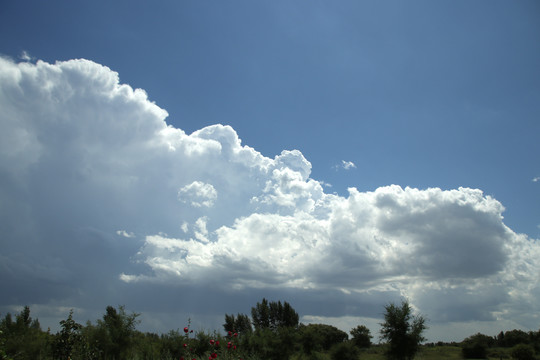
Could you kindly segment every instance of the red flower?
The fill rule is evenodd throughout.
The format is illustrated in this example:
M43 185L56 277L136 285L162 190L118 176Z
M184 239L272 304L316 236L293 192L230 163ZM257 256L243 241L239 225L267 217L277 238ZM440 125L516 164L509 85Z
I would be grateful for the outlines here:
M236 333L234 333L234 337L237 337L239 335Z
M212 344L213 346L215 342L212 338L210 341L211 346Z
M216 341L215 343L216 347L219 346L219 341Z
M228 336L231 336L232 332L230 331L228 331Z
M211 359L216 359L217 358L217 354L216 353L212 353L211 357L213 358Z
M183 346L185 349L188 345L184 343Z
M189 330L188 327L185 327L184 330L185 333L188 333Z
M227 348L230 349L232 345L230 341L229 343L228 341Z

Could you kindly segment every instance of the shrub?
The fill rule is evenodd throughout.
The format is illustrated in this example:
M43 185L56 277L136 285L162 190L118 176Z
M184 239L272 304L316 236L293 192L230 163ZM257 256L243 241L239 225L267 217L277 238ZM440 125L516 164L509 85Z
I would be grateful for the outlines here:
M487 357L487 346L481 342L475 341L463 345L462 350L462 354L465 359L486 359Z
M512 359L519 360L534 360L535 358L534 354L534 350L532 346L524 344L521 344L517 345L513 348L511 353Z
M335 345L330 349L330 356L332 360L355 360L359 358L360 352L358 348L350 341L346 341Z
M464 358L469 359L487 359L487 350L490 346L494 345L495 340L493 338L483 334L478 333L465 339L464 339L461 345L462 347L462 354Z

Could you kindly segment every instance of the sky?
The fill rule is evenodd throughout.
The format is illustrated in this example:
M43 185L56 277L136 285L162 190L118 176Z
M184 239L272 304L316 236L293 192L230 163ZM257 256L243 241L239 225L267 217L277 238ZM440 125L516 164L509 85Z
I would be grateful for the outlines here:
M347 332L358 324L368 325L377 342L385 304L407 298L416 312L427 317L429 341L459 341L477 332L493 335L510 329L536 330L540 329L540 140L540 4L536 1L251 1L22 1L0 0L0 314L15 313L27 304L43 326L56 330L71 308L78 322L100 319L107 305L125 305L127 310L141 313L139 330L161 332L184 327L188 318L200 329L220 329L225 314L246 313L262 298L289 302L298 312L302 323L329 323Z

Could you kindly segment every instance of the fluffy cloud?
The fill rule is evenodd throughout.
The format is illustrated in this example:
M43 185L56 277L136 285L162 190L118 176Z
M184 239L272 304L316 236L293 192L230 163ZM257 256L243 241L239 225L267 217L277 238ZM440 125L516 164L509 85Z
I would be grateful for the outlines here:
M311 178L311 164L298 150L286 151L272 159L243 144L232 127L220 125L206 127L190 134L166 124L167 112L148 100L146 92L119 83L118 73L88 60L75 60L50 64L40 61L35 64L0 59L0 201L2 248L0 259L0 287L10 290L0 305L35 303L83 307L96 303L122 303L140 289L158 288L163 293L179 291L197 299L211 291L216 299L238 299L236 294L293 295L297 309L309 317L378 317L382 303L405 296L434 322L512 320L525 327L538 326L531 314L540 311L537 302L540 247L537 242L512 231L503 223L503 205L476 189L413 189L392 185L363 193L352 187L346 197L324 193L323 183ZM149 306L157 300L143 297L139 301Z
M184 202L189 202L192 206L199 207L205 206L206 207L212 207L217 197L217 192L211 184L207 184L199 181L195 181L183 187L179 190L178 195L179 199Z

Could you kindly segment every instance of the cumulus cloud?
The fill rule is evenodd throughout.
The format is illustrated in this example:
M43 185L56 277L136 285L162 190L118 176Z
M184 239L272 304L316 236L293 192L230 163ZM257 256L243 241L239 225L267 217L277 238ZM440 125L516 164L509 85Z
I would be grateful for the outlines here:
M298 310L311 317L350 318L379 316L381 304L404 295L433 321L483 321L515 319L523 326L537 326L528 314L538 313L540 247L537 242L508 228L503 221L504 206L478 189L418 189L389 185L366 193L350 187L347 197L324 193L324 183L311 178L311 164L298 150L286 150L272 159L243 144L231 126L213 125L188 134L166 123L167 112L148 100L145 92L120 83L117 72L88 60L33 64L0 59L0 199L2 243L0 286L13 290L1 299L2 305L64 302L66 306L91 306L95 301L121 303L124 296L140 299L142 308L159 300L132 295L162 292L163 309L181 291L183 301L207 299L232 299L239 293L284 295L293 294ZM353 162L342 162L343 168L354 168Z
M181 201L185 202L189 202L192 206L197 207L212 207L217 197L217 191L211 184L207 184L199 181L195 181L183 187L178 191L178 196Z

